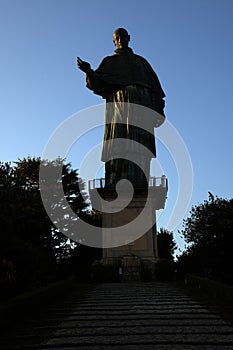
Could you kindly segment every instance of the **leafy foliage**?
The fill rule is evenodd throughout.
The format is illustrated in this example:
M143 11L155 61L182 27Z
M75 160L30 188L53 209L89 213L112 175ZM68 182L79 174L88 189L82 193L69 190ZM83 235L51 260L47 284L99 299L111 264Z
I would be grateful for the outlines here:
M77 171L72 169L70 163L65 164L60 158L53 162L43 161L39 158L33 158L29 157L17 161L13 167L10 163L0 164L0 286L1 294L9 296L14 293L21 291L33 286L42 285L55 280L61 277L61 270L65 274L70 273L61 268L72 255L77 244L69 240L68 238L58 231L49 218L45 210L40 196L39 179L39 168L41 163L45 166L50 168L51 172L55 170L57 166L62 166L62 183L66 200L78 217L87 217L90 222L92 217L89 211L89 204L87 201L87 196L84 190L84 183L79 177ZM54 185L56 186L58 180L54 176ZM55 197L50 201L55 204Z
M173 233L163 228L161 228L157 235L158 255L160 260L157 262L156 267L156 278L161 281L168 281L173 279L174 275L174 256L173 256L176 248L177 248L176 244L174 240Z
M174 257L173 256L174 252L177 247L175 242L174 240L173 233L163 228L161 228L157 235L158 253L160 259L166 259L172 261L173 261Z
M182 233L185 240L189 245L188 249L179 257L177 266L183 275L187 272L199 274L200 276L222 281L228 283L233 283L232 257L233 255L233 199L229 200L215 197L209 192L209 198L199 205L194 206L190 213L190 217L185 220L184 223Z

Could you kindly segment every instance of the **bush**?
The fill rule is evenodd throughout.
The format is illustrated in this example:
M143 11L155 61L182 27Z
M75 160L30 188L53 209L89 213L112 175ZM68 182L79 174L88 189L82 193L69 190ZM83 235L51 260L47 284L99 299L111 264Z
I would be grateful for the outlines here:
M165 259L160 259L156 265L156 276L157 280L162 281L170 281L173 279L174 275L174 265L172 261Z
M191 286L194 287L198 288L211 295L225 300L229 300L233 303L233 287L223 283L211 280L201 277L190 274L186 274L186 283Z
M119 270L119 264L110 265L103 265L101 262L97 261L92 265L91 271L92 281L94 282L98 282L102 283L107 282L118 282L120 281Z

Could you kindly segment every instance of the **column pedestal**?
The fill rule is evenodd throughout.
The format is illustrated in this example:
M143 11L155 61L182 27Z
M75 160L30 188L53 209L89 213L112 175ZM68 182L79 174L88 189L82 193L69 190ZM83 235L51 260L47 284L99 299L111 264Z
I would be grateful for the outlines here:
M152 178L155 180L149 182L148 194L144 189L135 190L133 199L128 206L129 200L126 192L121 202L121 206L125 199L126 206L124 210L118 211L117 207L114 202L116 195L114 191L109 188L99 187L98 191L100 195L104 200L109 201L109 205L112 206L112 214L102 212L102 227L108 227L110 231L114 228L125 225L135 219L140 214L143 209L146 210L145 219L149 225L150 229L137 239L135 240L132 233L132 238L129 232L126 232L125 240L122 246L106 248L103 249L103 256L101 263L105 266L114 266L115 272L117 268L123 273L122 280L134 280L144 278L147 280L151 280L155 279L155 267L158 260L156 218L156 210L164 208L167 192L167 182L164 177L159 179ZM132 275L130 278L130 270ZM103 186L103 180L101 182Z

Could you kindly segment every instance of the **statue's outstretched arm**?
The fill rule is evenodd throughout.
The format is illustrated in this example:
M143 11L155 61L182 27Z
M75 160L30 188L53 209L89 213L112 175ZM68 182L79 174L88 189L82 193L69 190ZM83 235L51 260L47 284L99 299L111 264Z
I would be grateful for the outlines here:
M99 95L105 98L106 93L109 89L108 85L103 82L99 76L99 74L91 68L91 65L87 62L83 61L80 57L77 57L77 65L79 69L83 71L86 75L86 83L87 88L93 91L94 93Z
M91 67L90 63L86 62L80 59L82 58L78 57L77 58L77 65L79 69L86 73L89 73L91 71Z

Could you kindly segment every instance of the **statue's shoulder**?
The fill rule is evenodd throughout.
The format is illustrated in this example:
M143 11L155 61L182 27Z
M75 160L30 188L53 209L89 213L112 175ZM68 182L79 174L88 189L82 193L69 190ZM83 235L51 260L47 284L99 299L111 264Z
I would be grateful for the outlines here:
M100 67L114 66L119 64L123 64L125 62L131 62L131 64L135 64L140 65L144 67L147 67L147 69L151 69L151 67L147 60L143 57L139 55L132 53L133 54L126 55L112 54L114 55L104 57L101 62Z
M103 58L100 64L102 67L102 65L111 64L115 59L115 57L113 57L117 55L111 55L112 56L107 56Z
M112 54L114 55L110 55L103 58L102 62L106 62L111 61L114 59L115 59L116 55Z
M134 56L136 56L135 60L137 63L139 65L143 67L152 74L156 73L154 71L154 70L149 62L143 57L139 55L134 54Z
M149 65L149 62L143 57L137 54L134 54L135 58L136 59L144 63Z
M109 68L109 66L111 67L113 61L112 60L112 56L107 56L103 58L98 67L96 71L100 72L101 70L105 70Z

